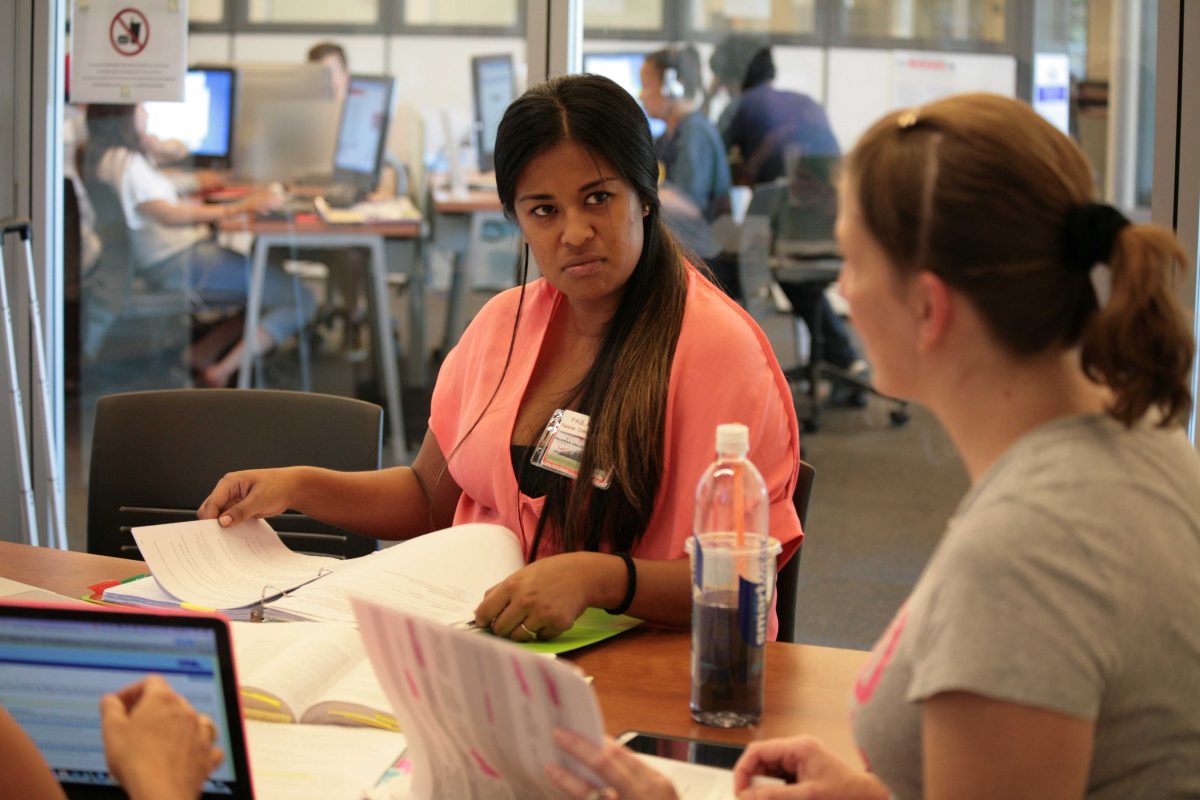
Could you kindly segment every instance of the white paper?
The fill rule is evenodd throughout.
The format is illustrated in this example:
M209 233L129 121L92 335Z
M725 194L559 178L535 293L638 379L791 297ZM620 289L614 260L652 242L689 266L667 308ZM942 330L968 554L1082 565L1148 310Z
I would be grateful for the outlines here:
M543 796L548 789L542 766L550 762L583 772L582 766L567 762L552 740L552 730L558 726L569 729L598 744L604 733L599 708L591 688L575 668L523 650L506 641L456 630L357 598L353 603L368 655L407 737L412 768L412 796L421 800L450 797L522 798Z
M637 756L652 768L665 775L671 782L680 800L734 800L732 771L709 766L638 753ZM783 780L773 780L772 785L783 785ZM757 781L754 785L768 785Z
M341 570L271 604L268 613L298 618L352 623L354 619L349 597L356 595L390 607L402 609L443 624L454 624L472 619L474 610L487 590L524 566L521 547L514 534L501 526L485 524L469 524L454 527L415 538L364 557L345 562Z
M135 103L143 101L183 101L187 59L187 1L182 0L76 0L72 19L71 100L75 102L106 103Z
M187 522L136 528L132 532L141 553L155 579L166 592L193 605L216 609L238 609L258 604L261 600L292 590L348 563L335 558L312 556L290 551L265 520L250 520L223 529L216 520L197 520Z
M402 734L365 728L350 728L326 725L282 725L264 722L246 721L245 728L255 795L260 800L357 800L372 787L405 750L407 738Z

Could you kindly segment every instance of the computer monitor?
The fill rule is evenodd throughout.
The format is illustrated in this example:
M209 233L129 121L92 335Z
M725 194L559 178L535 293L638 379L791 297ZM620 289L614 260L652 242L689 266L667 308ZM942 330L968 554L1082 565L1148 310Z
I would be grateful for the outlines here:
M583 54L583 72L600 75L611 79L631 94L634 99L640 101L642 89L640 72L647 53L641 52L599 52ZM648 117L651 133L656 139L666 132L666 122Z
M143 104L147 114L147 132L160 139L182 141L190 154L189 161L193 166L217 169L228 169L232 167L235 120L237 78L235 69L222 67L193 67L186 72L183 102L147 102Z
M509 54L479 56L472 58L473 87L478 158L480 171L487 172L494 168L494 152L497 129L505 111L514 99L515 83L513 57Z
M305 176L321 174L328 181L339 119L339 108L328 66L316 63L247 63L238 65L238 113L234 163L236 176L248 182L263 183L275 181L289 182Z
M388 77L353 75L350 80L346 98L343 104L335 147L333 163L333 183L351 186L358 192L365 194L375 188L385 159L388 128L393 108L394 79Z
M636 99L640 99L641 89L640 71L646 55L644 52L609 52L605 53L584 53L583 58L583 72L601 75L614 81L624 88Z

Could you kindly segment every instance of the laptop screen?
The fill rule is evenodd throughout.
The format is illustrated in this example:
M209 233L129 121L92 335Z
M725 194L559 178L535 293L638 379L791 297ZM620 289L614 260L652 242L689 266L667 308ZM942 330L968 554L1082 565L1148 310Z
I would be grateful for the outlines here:
M149 613L135 613L50 606L0 605L0 702L36 743L69 796L105 796L116 784L106 766L99 716L99 701L102 694L117 691L151 673L159 674L200 712L210 716L217 729L218 743L227 756L204 786L204 797L252 797L227 626L220 618ZM123 796L114 788L112 796Z

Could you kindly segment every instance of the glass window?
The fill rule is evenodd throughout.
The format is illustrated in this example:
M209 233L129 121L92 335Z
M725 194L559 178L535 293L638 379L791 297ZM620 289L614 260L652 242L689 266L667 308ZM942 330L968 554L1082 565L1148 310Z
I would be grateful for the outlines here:
M844 33L848 35L903 39L1002 42L1006 39L1006 0L843 0Z
M224 20L224 0L192 0L188 5L188 18L190 22L205 23L218 23Z
M403 21L406 25L421 26L451 26L512 28L518 23L518 10L516 0L489 0L483 3L476 0L403 0Z
M696 29L730 30L782 34L797 34L810 33L815 30L816 0L691 0L691 26Z
M331 3L326 0L250 0L248 7L248 18L251 23L279 23L351 25L370 25L378 22L378 0L340 0L336 3Z
M663 131L663 193L672 189L672 177L689 173L671 162L682 150L669 145L684 115L701 112L721 131L728 149L705 162L705 169L727 157L735 185L730 205L749 210L744 228L713 222L723 250L704 250L701 236L688 243L740 297L768 336L793 383L806 458L821 475L807 519L814 533L800 575L800 641L866 649L875 641L915 581L970 482L950 440L928 409L909 405L906 419L893 401L832 381L809 386L803 366L812 353L810 322L822 332L823 361L870 381L873 365L839 297L809 277L769 270L764 259L754 260L762 226L774 236L775 266L828 236L830 216L813 213L829 193L830 162L853 147L863 132L883 113L961 92L984 91L1029 99L1037 110L1080 141L1095 167L1100 195L1137 217L1148 192L1154 84L1154 18L1138 3L1118 12L1118 4L1067 0L1037 4L1040 13L1031 21L1037 48L1008 40L1009 5L1003 0L842 0L833 4L800 0L688 0L687 28L676 46L698 48L702 79L687 81L685 58L677 54L679 88L665 96L666 75L648 79L644 106ZM668 27L657 41L626 35L616 23L604 29L588 24L584 45L585 69L610 75L641 95L641 54L667 46L680 33ZM802 135L763 135L769 110L796 116ZM785 35L827 30L858 38L854 46L825 45ZM783 177L789 192L771 182ZM846 615L847 601L861 610Z
M588 0L584 7L584 23L586 30L606 28L616 31L625 30L659 30L663 24L663 0Z

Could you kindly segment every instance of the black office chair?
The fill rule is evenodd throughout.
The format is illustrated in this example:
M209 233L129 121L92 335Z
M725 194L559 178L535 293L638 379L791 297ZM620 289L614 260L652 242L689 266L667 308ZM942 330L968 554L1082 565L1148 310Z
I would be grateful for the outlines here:
M801 546L778 573L776 586L777 592L776 610L779 624L778 641L787 642L795 642L795 628L797 599ZM806 462L800 460L797 479L792 499L803 530L807 533L806 517L815 477L815 468Z
M135 527L195 519L197 508L224 474L235 470L304 465L356 472L380 468L383 412L379 406L354 399L290 391L235 389L183 389L115 394L99 398L96 410L89 483L87 548L90 553L129 558L140 558L130 530ZM268 520L289 547L304 552L345 557L362 555L376 550L376 540L351 534L292 511Z
M809 331L809 356L806 362L785 368L785 375L791 383L804 382L809 403L800 418L805 431L818 431L820 418L820 388L822 380L830 380L863 397L874 395L892 404L889 419L895 427L908 422L907 402L881 394L870 382L827 360L826 329L845 340L845 333L827 323L837 321L825 317L833 313L825 296L825 289L838 278L842 260L832 233L836 212L836 198L830 193L798 200L795 196L796 187L784 179L755 187L742 235L739 270L747 309L762 325L766 314L774 312L773 286L778 285L791 304L796 327L803 323ZM820 181L809 181L803 185L812 193ZM797 349L799 350L800 328L796 328Z

